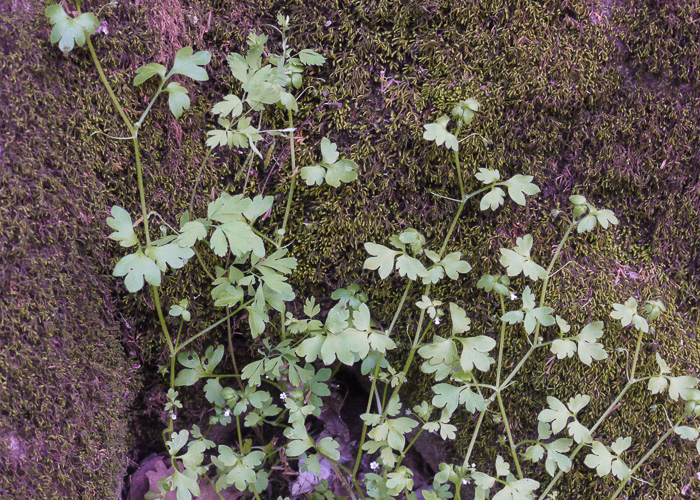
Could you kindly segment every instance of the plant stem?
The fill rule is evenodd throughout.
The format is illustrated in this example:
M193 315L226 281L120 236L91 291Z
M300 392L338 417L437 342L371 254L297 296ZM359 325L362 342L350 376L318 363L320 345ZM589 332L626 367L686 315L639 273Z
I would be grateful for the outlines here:
M286 233L286 229L289 217L293 195L294 193L296 181L296 162L295 153L294 132L290 130L289 135L290 150L292 166L292 172L290 188L288 195L282 227L278 234L277 241L277 247L280 248L284 240ZM293 128L293 118L292 111L288 109L288 128Z
M136 136L136 131L133 125L125 113L105 75L105 74L97 57L96 53L89 36L86 36L87 45L93 61L101 80L107 91L115 107L132 136Z
M523 475L519 461L516 451L515 446L507 416L500 391L500 390L496 392L497 399L507 434L509 442L511 454L515 464L519 478L523 480Z
M639 332L634 355L632 368L630 376L630 382L635 381L635 374L640 350L644 333L641 329Z
M472 436L469 447L465 456L464 463L468 464L470 458L474 448L476 440L480 430L480 427L486 414L487 408L482 410L477 421L477 423Z
M168 330L167 325L164 318L161 307L159 294L158 287L152 285L152 290L155 304L160 324L170 352L170 356L174 358L176 351L172 343Z
M190 217L192 213L195 197L200 181L203 170L211 154L212 150L207 147L207 152L201 164L197 174L195 185L192 192L189 204L189 209Z
M251 299L223 318L201 331L186 341L177 348L173 354L176 354L189 344L219 325L245 308L246 306L251 304L254 301Z
M687 417L687 413L683 413L676 422L657 442L637 463L631 471L630 473L630 477L634 475L639 468L659 447L672 433L678 424ZM618 488L610 499L610 500L614 500L619 495L629 481L621 481L621 482Z
M383 352L380 356L373 372L372 383L368 400L366 412L368 414L371 410L373 396L376 391L376 386L378 374L380 368L385 356ZM401 312L403 308L405 301L412 286L413 282L409 281L406 286L401 299L388 330L387 331L386 335L390 336ZM362 447L364 444L366 438L367 428L367 424L364 422L358 452L351 477L354 479L358 471L362 455Z

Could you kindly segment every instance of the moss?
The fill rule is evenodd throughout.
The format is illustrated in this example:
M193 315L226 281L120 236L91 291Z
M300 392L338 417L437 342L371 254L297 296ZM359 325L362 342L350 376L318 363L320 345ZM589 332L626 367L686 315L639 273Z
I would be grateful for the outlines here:
M8 5L0 8L0 43L4 55L0 64L0 130L5 140L0 147L0 306L0 393L0 497L5 498L114 498L120 491L126 453L129 447L127 408L138 386L120 342L121 328L116 316L116 306L103 273L105 262L102 222L106 201L103 183L96 177L94 153L77 132L85 118L74 109L89 110L93 107L85 97L72 98L73 88L89 76L82 71L79 56L67 60L49 49L44 22L22 10L10 11ZM55 79L65 65L72 67L68 77Z
M566 207L568 195L581 192L595 203L616 210L623 227L612 236L584 238L564 260L575 260L553 281L552 295L577 324L607 316L609 304L629 296L674 298L677 313L658 339L662 347L687 339L677 370L688 368L698 357L688 340L697 335L699 238L698 142L700 123L697 99L694 13L698 2L635 2L627 8L610 9L611 2L495 0L481 2L357 0L351 3L256 0L238 2L234 9L219 0L159 4L155 9L125 5L105 13L111 36L94 38L95 46L118 96L133 117L144 108L153 86L133 90L130 81L136 68L154 59L165 64L178 43L212 51L211 81L189 85L193 106L179 122L169 116L165 102L157 103L142 138L148 205L173 226L187 204L204 147L209 105L233 86L224 55L243 49L250 28L275 34L263 26L280 11L292 16L294 46L315 48L328 57L328 64L312 72L306 83L314 85L299 102L300 165L315 159L321 137L328 136L361 165L360 182L338 189L300 187L290 225L300 266L293 279L300 296L327 297L331 289L359 280L372 299L373 314L387 323L403 287L399 279L377 284L375 275L361 271L365 241L387 242L388 236L410 226L420 229L434 243L444 236L454 204L429 193L456 197L456 175L442 151L422 140L422 125L444 113L460 98L476 97L485 109L473 129L494 141L491 149L475 143L462 148L461 159L469 178L479 167L498 168L504 177L517 173L533 174L543 193L523 209L510 205L496 215L467 212L461 220L450 248L464 252L475 267L474 274L455 284L435 288L436 297L458 297L477 321L493 314L492 306L479 294L469 294L479 273L497 268L493 256L517 236L532 231L539 246L537 258L544 261L563 232L549 210ZM16 179L42 179L31 195L48 204L65 196L63 182L52 181L50 173L73 181L66 221L84 220L81 234L54 223L56 255L69 254L64 241L78 241L83 255L106 276L121 253L103 241L105 209L114 202L138 212L130 144L90 135L97 129L115 135L125 135L83 50L63 59L46 41L34 42L36 32L49 33L39 16L25 23L11 49L5 68L14 80L4 82L3 99L15 102L8 117L21 130L62 130L36 144L6 147L16 175L4 174L5 197L25 204L3 213L3 225L13 228L4 241L50 246L21 224L37 210L26 189L17 188ZM162 345L148 294L127 296L119 283L120 311L132 326L126 342L148 363L162 362ZM187 336L221 314L208 304L207 279L196 264L163 284L164 305L188 296L196 315ZM522 389L527 398L515 399L527 421L539 410L545 387L564 394L588 385L583 373L562 378L555 365L544 378L543 359L533 359ZM636 493L653 498L674 498L692 466L685 447L675 442L655 464L665 472L654 487L641 486ZM206 167L195 210L201 213L213 189L240 189L241 153L222 151ZM265 165L254 162L251 193L287 194L289 170L286 160ZM608 383L619 384L623 358L617 356L594 372L601 390ZM44 85L33 115L24 112L12 89L36 86ZM616 430L646 437L658 434L657 420L643 430L622 426ZM609 345L630 345L625 331L610 331ZM592 479L587 470L576 470L582 479L565 485L572 492ZM74 283L74 261L65 261L65 283ZM650 281L630 280L625 265ZM281 159L288 158L285 141L276 142ZM63 160L64 141L71 145L71 162ZM565 277L581 284L578 290L563 286ZM281 125L281 116L269 115L269 126ZM32 162L20 163L33 150L51 152L33 155ZM514 340L510 357L524 346ZM78 472L65 469L57 477L70 477ZM270 220L280 221L280 202ZM37 346L42 331L32 323ZM113 325L107 316L99 324Z

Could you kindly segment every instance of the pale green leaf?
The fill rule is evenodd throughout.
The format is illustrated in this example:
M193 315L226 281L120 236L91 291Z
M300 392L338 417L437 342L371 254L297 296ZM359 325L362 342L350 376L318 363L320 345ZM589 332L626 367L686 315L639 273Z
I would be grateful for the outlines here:
M160 246L153 246L147 247L145 251L146 255L156 263L161 272L165 272L168 266L174 269L181 269L194 254L194 251L190 248L184 248L176 243L170 243Z
M117 277L126 276L125 281L125 286L130 293L134 293L140 290L143 286L145 281L154 286L160 286L161 280L161 274L158 266L154 261L150 259L139 250L134 253L123 257L116 265L112 274Z
M186 222L181 229L180 234L175 241L182 247L192 248L197 241L205 239L207 235L206 227L199 220Z
M304 49L299 52L299 59L302 64L319 66L324 64L326 60L324 56L311 49Z
M241 100L237 96L232 94L227 94L223 100L219 102L213 107L212 112L213 114L223 116L221 117L230 115L235 118L241 114L243 110L243 104Z
M176 82L170 82L165 88L169 95L168 101L169 107L174 116L178 118L182 115L184 110L189 109L190 105L190 100L187 89Z
M138 239L133 229L133 225L131 217L127 211L118 206L113 206L111 210L112 217L107 218L106 223L116 231L109 235L109 238L119 242L122 247L129 247L138 243Z
M532 183L533 176L521 175L519 174L514 176L505 183L508 188L508 193L512 200L518 204L524 206L526 205L525 195L533 195L539 193L540 189L536 185Z
M202 66L206 65L210 62L211 56L209 52L205 51L201 51L194 53L192 47L183 47L176 54L173 66L168 76L175 75L183 75L198 81L204 81L208 80L208 75L206 71Z
M510 466L499 454L496 459L495 466L497 475L505 477L510 473Z
M59 47L62 52L70 52L76 45L81 47L85 44L87 39L86 34L94 34L96 29L100 24L98 19L93 13L84 13L74 19L67 14L61 5L55 4L46 8L45 13L52 25L54 25L51 33L51 43L58 43Z
M328 184L333 187L339 187L341 183L348 183L357 179L358 175L356 171L358 166L354 161L347 159L342 159L327 167L327 170L325 178Z
M136 87L140 85L152 77L158 74L161 78L161 82L164 79L167 71L166 67L160 64L156 63L151 63L141 67L136 70L136 75L133 83Z
M582 363L590 366L593 360L602 360L607 358L608 356L602 344L595 341L603 335L603 327L604 325L602 321L598 321L586 325L577 337L572 337L572 340L578 340L578 355Z
M552 353L556 355L558 359L562 359L573 356L576 352L576 343L568 339L557 339L553 341L550 349Z
M378 269L379 275L381 279L386 279L392 271L394 267L394 257L400 253L386 247L373 243L367 242L364 244L366 251L372 256L365 260L363 267L365 269L374 270Z
M486 373L495 360L486 354L496 346L496 341L489 337L481 335L476 337L466 338L455 339L462 343L463 348L460 360L460 364L463 370L467 372L471 371L475 368Z
M479 168L479 172L475 175L476 179L487 185L492 184L496 182L500 179L500 173L498 170L494 170L485 168Z
M480 210L484 211L488 209L494 211L504 203L505 193L500 187L494 187L483 196L480 203Z
M419 277L424 277L428 275L428 272L420 261L405 254L401 254L396 261L396 266L400 276L405 276L414 281Z
M461 307L451 302L449 306L452 324L452 335L464 333L470 330L471 324L471 320L467 316L465 311Z
M460 260L462 255L461 252L451 252L444 257L438 264L443 267L448 277L454 280L459 279L459 275L468 273L472 268L468 262Z
M447 125L449 121L449 117L445 115L441 117L434 123L424 125L425 130L423 136L424 140L435 141L437 145L445 144L446 148L458 151L459 145L456 137L447 131Z

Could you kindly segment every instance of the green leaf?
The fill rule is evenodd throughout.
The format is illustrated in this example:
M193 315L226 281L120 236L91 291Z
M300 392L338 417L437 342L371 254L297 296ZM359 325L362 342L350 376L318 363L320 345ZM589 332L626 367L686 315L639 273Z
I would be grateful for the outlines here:
M337 151L337 145L325 137L324 137L321 142L322 163L326 165L332 165L338 160L339 154Z
M396 261L396 266L400 276L405 276L414 281L419 277L424 277L429 274L421 262L416 259L404 254L398 257Z
M169 94L168 102L170 110L177 119L182 115L184 110L189 109L190 105L190 100L187 89L176 82L171 82L164 88Z
M679 397L687 401L697 399L697 392L695 389L699 381L697 378L688 376L680 376L678 377L669 377L669 396L675 401L677 401Z
M568 432L571 437L578 443L589 443L593 440L589 429L576 420L574 420L568 424Z
M595 441L592 446L590 454L585 457L584 464L590 468L595 469L598 476L603 477L610 474L612 464L613 456L601 442Z
M459 145L456 137L447 131L447 125L449 121L449 117L445 115L441 117L434 123L424 125L425 130L423 136L424 139L430 141L435 141L437 145L445 144L446 148L458 151Z
M235 118L241 114L243 110L243 102L235 95L229 94L224 97L224 99L216 104L212 109L212 113L224 117L230 115Z
M198 81L204 81L208 80L208 75L206 71L202 66L206 65L210 62L211 54L206 51L200 51L193 54L193 49L190 47L183 47L176 54L173 66L166 79L173 75L183 75Z
M461 307L454 303L450 303L449 305L452 324L452 335L464 333L470 330L471 324L471 320L466 316L466 312Z
M471 371L475 368L484 372L488 371L490 366L496 361L486 354L496 346L496 341L486 336L481 335L476 337L466 338L457 338L457 340L462 343L463 348L460 360L460 364L463 370L467 372Z
M446 255L438 264L443 267L448 277L454 280L459 279L459 275L468 273L472 268L468 262L460 260L462 255L461 252L452 252Z
M185 248L181 247L176 243L169 243L161 246L151 246L146 248L145 252L148 257L155 261L161 272L165 272L168 266L174 269L181 269L194 254L194 251L190 248Z
M674 428L674 432L678 435L683 439L688 440L696 440L700 434L698 429L687 426L678 426Z
M484 211L490 208L493 212L504 203L505 193L500 187L494 187L483 196L480 203L480 210Z
M136 87L140 85L152 77L156 75L160 76L162 81L164 79L167 71L166 67L160 64L156 63L151 63L141 67L136 70L136 75L133 83Z
M521 175L519 174L514 176L505 183L508 188L508 193L512 200L518 204L524 206L526 205L525 195L533 195L539 193L540 189L535 184L531 183L533 176Z
M568 357L572 357L576 352L576 344L574 341L567 339L557 339L553 341L550 349L552 353L556 355L558 359L563 359Z
M101 25L98 19L93 13L84 13L74 19L69 16L65 11L62 6L55 4L46 8L45 13L52 25L54 25L51 33L51 43L58 43L60 50L65 53L71 51L75 45L81 47L87 42L86 33L91 35L95 33L96 28Z
M200 221L196 220L187 222L183 225L180 231L180 234L175 241L179 244L180 247L187 248L194 246L197 241L205 239L207 235L207 229Z
M658 394L663 392L667 388L668 384L668 380L662 376L657 377L653 377L649 379L648 384L648 390L653 394Z
M539 444L535 444L528 447L524 456L524 458L533 462L539 462L543 458L545 450L543 446Z
M498 170L494 170L485 168L480 168L477 174L475 175L476 179L487 185L492 184L496 182L500 179L500 173Z
M299 52L299 59L303 65L312 65L319 66L324 64L326 60L324 56L311 49L304 49Z
M116 231L109 235L109 238L119 242L122 247L129 247L138 243L138 239L133 229L133 225L132 220L128 212L119 206L113 206L111 210L112 217L107 218L106 223Z
M325 178L326 172L322 166L318 165L310 165L302 168L300 172L302 178L308 186L317 185L322 185Z
M549 408L541 411L538 416L538 420L541 422L546 422L550 423L554 434L558 434L560 432L566 427L568 420L571 416L570 412L564 404L556 398L548 395L547 400Z
M637 313L638 302L631 296L625 303L624 305L620 304L613 304L614 311L610 315L612 318L620 320L623 327L633 324L636 329L646 333L650 330L647 321Z
M125 281L125 286L130 293L134 293L140 290L143 286L145 281L154 286L160 286L161 280L161 276L159 268L157 264L142 253L140 249L134 253L123 257L116 265L112 274L117 277L126 276Z
M364 269L374 270L378 269L379 275L381 279L386 279L392 271L394 267L394 257L400 253L383 246L374 243L366 242L364 245L367 252L372 256L366 259L363 266Z
M571 469L572 463L570 459L564 454L568 452L573 442L571 439L561 438L551 443L545 443L544 446L547 451L547 458L545 462L545 467L548 473L553 477L558 469L567 472Z
M577 337L572 337L572 340L578 340L578 355L582 363L590 366L593 359L598 360L606 359L608 356L602 344L595 341L603 335L603 327L604 325L602 321L596 321L585 326Z
M337 462L340 458L340 452L338 451L339 445L334 439L329 437L325 437L316 446L319 452L323 454L326 457Z
M325 177L327 183L331 186L336 188L340 186L341 182L346 183L352 182L358 178L357 170L358 166L353 160L344 159L334 163L334 164L327 167L327 171Z
M195 369L186 368L181 370L177 375L174 382L174 386L190 386L195 384L200 378L199 371Z
M534 480L527 478L507 482L506 483L503 489L502 489L494 495L493 500L532 500L532 493L539 487L540 483Z
M544 279L547 277L547 271L543 268L532 261L530 253L533 243L532 236L528 234L522 237L516 238L516 246L513 250L500 248L501 254L500 262L507 270L508 276L517 276L522 272L525 276L533 280Z
M496 459L495 466L497 476L501 476L506 477L510 472L510 466L499 454Z
M213 404L217 406L222 407L226 404L226 402L222 395L223 388L219 382L218 378L209 378L206 383L204 387L205 396L208 401Z

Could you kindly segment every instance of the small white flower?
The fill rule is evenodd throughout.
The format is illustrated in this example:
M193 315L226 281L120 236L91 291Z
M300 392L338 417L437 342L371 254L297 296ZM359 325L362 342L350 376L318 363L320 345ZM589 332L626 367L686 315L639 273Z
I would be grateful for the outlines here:
M230 413L230 409L226 409L224 413L224 415L225 417L229 417Z
M177 418L177 416L174 412L172 415L171 413L171 418L172 420L176 420Z
M700 472L697 472L696 476L699 481L700 479Z
M369 465L372 470L376 470L379 466L379 464L375 461L374 461L369 464L371 465Z
M462 479L462 483L463 485L467 485L471 482L471 478L464 478Z
M288 397L286 393L281 393L280 395L280 399L284 401Z
M510 299L513 301L517 299L518 297L516 293L512 292L511 291Z
M476 465L477 464L473 463L471 465L472 468L476 469Z
M435 326L436 325L440 325L441 322L439 317L436 317L434 321Z

